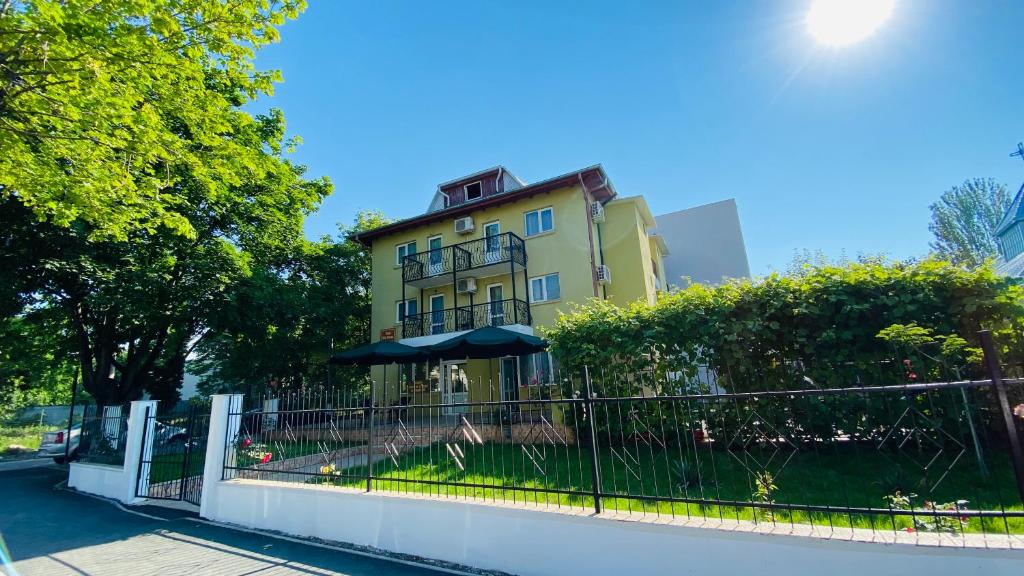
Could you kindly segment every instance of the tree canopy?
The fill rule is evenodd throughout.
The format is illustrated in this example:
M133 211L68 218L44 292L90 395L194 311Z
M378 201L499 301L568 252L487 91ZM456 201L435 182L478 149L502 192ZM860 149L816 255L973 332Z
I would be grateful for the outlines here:
M32 0L1 0L0 5L0 159L0 198L11 199L29 208L34 217L66 228L79 221L90 236L125 241L139 229L150 235L162 228L194 240L200 232L189 215L198 196L216 203L244 183L273 177L280 168L276 154L265 154L238 133L277 129L277 124L261 123L239 108L261 94L269 94L280 73L256 70L253 61L255 50L278 39L278 27L304 10L305 0ZM265 138L269 146L282 147L281 138Z
M1005 185L998 183L991 179L974 178L944 192L938 201L930 206L932 217L929 229L935 234L935 240L930 244L933 251L941 258L963 266L972 268L982 265L986 259L996 257L997 247L993 234L1009 206L1012 198Z

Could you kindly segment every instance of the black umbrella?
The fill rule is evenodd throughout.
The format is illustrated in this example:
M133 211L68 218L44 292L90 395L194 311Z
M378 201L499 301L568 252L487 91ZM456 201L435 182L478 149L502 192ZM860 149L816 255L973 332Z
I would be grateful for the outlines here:
M507 356L520 356L545 350L548 344L546 340L538 337L514 331L491 326L479 328L429 347L431 357L446 360L470 358L477 359L486 359Z
M332 356L329 361L332 364L360 365L369 366L396 363L409 363L421 361L428 359L428 355L425 349L406 345L391 341L380 341L364 345L349 349Z

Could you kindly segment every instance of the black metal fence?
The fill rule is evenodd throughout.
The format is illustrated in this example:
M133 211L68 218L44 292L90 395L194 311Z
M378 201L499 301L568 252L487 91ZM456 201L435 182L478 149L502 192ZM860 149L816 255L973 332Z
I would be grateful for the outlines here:
M73 451L79 461L115 465L124 465L130 406L104 406L86 405L84 409L80 432L77 436L78 440L77 446L72 442ZM72 432L72 438L76 437Z
M599 397L594 390L635 389L643 375L600 370L560 376L558 388L525 400L378 405L374 398L340 394L299 394L266 400L248 411L235 410L240 426L225 439L225 478L253 478L474 499L636 513L665 517L871 530L993 534L1024 534L1024 475L1019 452L1023 420L1013 414L1013 407L1024 402L1024 379L1003 380L998 373L990 380L734 393L653 394L654 387L640 384L641 394L624 397Z

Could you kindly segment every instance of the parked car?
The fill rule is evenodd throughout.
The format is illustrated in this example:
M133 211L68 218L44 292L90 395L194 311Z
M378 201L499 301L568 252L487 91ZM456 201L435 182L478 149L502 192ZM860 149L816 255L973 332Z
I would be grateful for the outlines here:
M68 435L68 429L51 432L44 432L37 456L40 458L53 458L57 464L64 464L67 460L64 455L69 453L72 460L78 457L78 449L81 431L81 423L71 426L70 435L71 446L70 450L66 450Z
M81 423L72 426L70 432L70 450L66 450L68 435L68 429L51 432L45 432L36 457L41 458L52 458L58 464L63 464L70 460L75 460L80 456L79 451L81 432ZM188 439L187 431L183 428L165 424L157 420L154 425L154 437L157 445L171 445L179 443L183 446ZM70 457L65 457L66 453Z

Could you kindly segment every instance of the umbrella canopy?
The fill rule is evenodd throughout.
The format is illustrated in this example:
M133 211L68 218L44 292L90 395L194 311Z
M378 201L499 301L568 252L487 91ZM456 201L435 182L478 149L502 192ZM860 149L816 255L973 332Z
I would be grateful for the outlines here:
M363 365L367 366L400 363L418 362L428 359L428 354L425 348L419 348L390 341L379 341L346 350L331 357L329 363L336 364Z
M546 350L548 343L544 339L514 331L491 326L485 326L434 345L429 348L431 358L448 360L469 358L478 359L484 359L508 356L519 356Z

